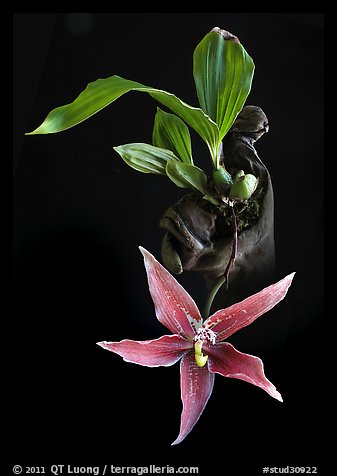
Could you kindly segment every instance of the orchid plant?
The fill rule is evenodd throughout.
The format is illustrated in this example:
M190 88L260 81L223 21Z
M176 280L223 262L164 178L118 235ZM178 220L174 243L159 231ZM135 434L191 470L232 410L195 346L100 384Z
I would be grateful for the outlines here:
M60 132L79 124L101 110L126 93L131 91L146 92L157 101L171 110L173 115L158 108L154 121L152 144L140 143L131 143L114 147L114 149L129 166L140 172L166 176L181 188L194 190L202 194L205 199L216 205L221 206L231 200L243 201L248 199L257 188L257 179L251 174L244 175L244 171L237 171L233 177L226 169L221 156L222 141L241 110L250 91L254 70L254 63L236 36L215 26L202 40L195 49L193 57L193 72L200 108L190 106L173 94L116 75L90 83L87 87L72 103L56 108L49 113L41 125L26 135L46 134ZM209 151L213 171L209 178L201 168L194 165L192 154L191 139L187 125L194 129L206 143Z
M148 86L116 75L89 83L85 90L72 102L52 110L41 125L27 135L46 134L60 132L77 125L89 118L125 94L132 91L144 92L169 109L170 113L158 108L154 118L152 144L132 143L113 147L127 165L140 172L166 176L179 188L190 189L223 213L230 208L234 226L232 255L223 276L211 292L203 318L191 296L161 264L147 251L140 246L144 259L150 293L154 303L157 318L173 334L163 336L157 339L143 341L123 340L119 342L98 342L100 346L123 357L125 361L151 367L170 366L180 360L182 410L180 431L174 445L183 441L199 419L212 392L215 374L240 379L260 387L277 400L282 401L281 395L265 375L262 361L256 357L239 352L226 339L271 309L284 298L292 281L294 273L235 304L209 315L213 300L235 259L237 244L237 232L234 205L247 202L257 189L258 178L241 170L227 171L222 150L222 142L242 109L250 91L254 70L254 63L236 36L215 26L198 44L193 54L193 74L200 107L190 106L170 92ZM212 167L210 176L194 164L190 134L188 126L195 130L207 145Z
M124 340L117 342L97 342L100 346L123 357L124 361L150 367L171 366L180 360L181 397L183 405L179 435L172 445L182 442L197 422L202 413L213 390L214 378L216 373L226 377L236 378L253 384L266 391L269 395L282 402L282 397L275 387L265 376L262 361L257 357L240 352L225 339L250 324L272 308L284 298L292 282L293 272L278 282L247 298L241 302L216 312L203 321L200 313L193 299L168 271L145 249L140 247L144 260L150 293L154 304L157 318L172 334L163 336L157 339L144 341Z

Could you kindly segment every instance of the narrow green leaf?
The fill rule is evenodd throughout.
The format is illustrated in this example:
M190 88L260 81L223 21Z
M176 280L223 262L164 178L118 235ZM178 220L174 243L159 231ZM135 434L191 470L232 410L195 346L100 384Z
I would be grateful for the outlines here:
M168 161L166 167L166 172L168 176L178 187L183 188L191 188L200 191L204 196L207 192L206 188L207 184L207 178L203 170L193 165L181 162L175 161Z
M190 134L187 126L178 116L164 112L158 107L155 117L152 140L152 141L155 146L171 150L179 158L186 163L193 164Z
M219 127L219 137L221 141L232 125L237 115L241 110L250 91L254 70L254 65L253 61L239 41L237 37L226 31L216 27L203 38L194 51L193 62L193 71L199 102L202 109Z
M217 125L199 108L192 107L185 103L174 95L165 91L153 88L134 81L128 80L116 75L103 79L99 79L89 84L83 92L71 103L57 108L51 111L40 126L26 135L39 134L45 134L59 132L75 126L95 114L126 93L133 91L145 92L162 104L167 107L195 130L208 145L212 159L216 160L217 151L219 144L219 131Z
M114 149L128 165L138 171L145 173L151 173L159 175L166 175L166 166L169 161L179 161L179 159L174 155L172 151L157 147L149 144L141 143L131 143L115 147Z

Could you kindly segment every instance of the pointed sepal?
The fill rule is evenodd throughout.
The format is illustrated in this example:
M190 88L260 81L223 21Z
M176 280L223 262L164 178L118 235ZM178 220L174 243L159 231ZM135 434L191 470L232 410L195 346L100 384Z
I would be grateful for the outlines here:
M119 342L112 342L104 341L96 343L103 348L117 354L122 357L124 361L150 367L165 366L170 366L177 362L187 351L191 349L192 344L180 336L176 335L166 335L157 339L141 341L128 340L126 339Z
M181 396L183 407L181 418L181 422L179 435L172 444L173 445L179 444L188 434L193 428L199 419L203 411L212 392L214 383L214 375L208 369L207 365L199 367L196 362L193 353L187 353L181 361L181 365L180 369L181 375Z
M143 255L148 281L150 293L154 303L156 315L159 321L169 329L174 334L180 334L191 341L202 324L202 318L197 306L194 301L188 293L166 269L156 260L152 254L142 247L139 247Z
M277 391L275 387L265 376L263 362L257 357L240 352L227 342L223 342L209 347L208 350L209 357L208 362L208 368L211 373L217 373L225 377L234 378L242 380L257 386L265 391L274 398L282 402L281 394Z
M285 297L294 277L295 273L291 273L280 281L265 288L259 292L250 296L244 300L229 307L216 312L205 321L203 326L207 329L210 329L217 334L217 342L220 342L241 329L249 325L259 317L270 310Z

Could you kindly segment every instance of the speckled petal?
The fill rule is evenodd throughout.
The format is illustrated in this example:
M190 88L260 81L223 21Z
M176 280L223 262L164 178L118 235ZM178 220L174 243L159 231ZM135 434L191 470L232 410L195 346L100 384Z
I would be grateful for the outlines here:
M195 361L194 354L190 352L185 355L181 361L181 366L180 370L181 374L181 397L183 404L183 409L181 417L181 422L179 435L172 445L175 445L181 442L188 434L197 422L203 411L212 392L214 383L214 374L210 373L207 366L202 367L198 367Z
M166 366L170 366L177 362L186 352L192 348L192 343L178 335L165 335L158 339L142 341L124 340L117 342L109 342L105 341L96 343L103 348L119 355L127 362L135 363L141 365L151 367Z
M150 293L154 303L157 319L164 325L174 334L180 334L191 340L192 340L197 330L202 326L202 319L199 311L194 301L188 293L166 269L144 248L140 247L140 250L144 256L144 260L148 281Z
M284 298L291 284L295 273L291 273L280 281L265 288L261 291L249 297L242 301L222 310L217 311L205 321L204 326L206 329L210 329L217 334L217 342L222 341L239 330L251 324L256 319L270 310Z
M208 364L209 371L212 373L217 373L225 377L236 378L253 384L261 388L273 397L282 402L282 397L273 384L265 377L263 363L259 358L248 354L242 353L237 350L230 344L226 342L222 342L215 345L211 345L207 346L207 354L209 355Z

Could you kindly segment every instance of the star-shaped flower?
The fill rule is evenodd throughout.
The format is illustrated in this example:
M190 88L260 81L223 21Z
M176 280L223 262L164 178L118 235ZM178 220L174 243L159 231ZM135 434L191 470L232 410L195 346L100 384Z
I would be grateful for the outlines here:
M240 379L260 387L277 400L282 401L282 397L275 387L265 376L262 361L257 357L240 352L224 340L268 311L284 298L295 273L290 274L278 282L247 298L241 302L216 312L204 321L193 299L168 271L146 250L140 246L144 259L150 292L155 306L156 315L159 321L171 331L173 335L165 335L157 339L144 341L124 340L117 342L99 341L98 345L123 357L124 361L150 367L170 366L180 360L182 410L180 431L178 436L172 445L180 443L193 428L203 411L212 392L215 374Z

